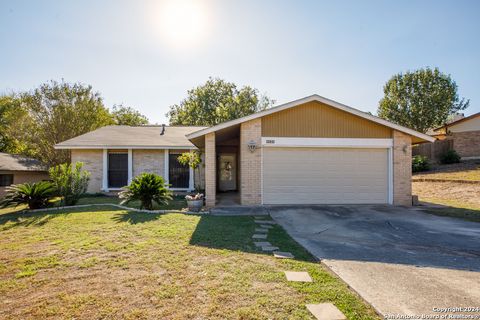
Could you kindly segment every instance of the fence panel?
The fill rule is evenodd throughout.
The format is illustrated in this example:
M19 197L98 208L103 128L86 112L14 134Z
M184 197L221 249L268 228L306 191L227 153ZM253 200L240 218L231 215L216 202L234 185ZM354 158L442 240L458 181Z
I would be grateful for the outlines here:
M438 140L432 143L426 143L414 145L412 149L412 156L419 155L425 156L433 162L439 162L440 158L444 154L449 150L453 149L453 140L449 139L444 140Z

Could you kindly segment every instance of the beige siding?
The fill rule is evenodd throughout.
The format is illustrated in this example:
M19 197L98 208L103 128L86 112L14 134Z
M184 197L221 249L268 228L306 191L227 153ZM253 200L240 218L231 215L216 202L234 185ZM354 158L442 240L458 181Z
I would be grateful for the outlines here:
M13 174L13 184L19 184L29 182L36 182L50 179L48 173L46 172L42 172L20 171L0 171L0 174ZM0 187L0 199L5 193L5 188L7 187Z
M318 102L310 102L299 106L268 115L262 118L262 136L267 137L314 137L337 138L391 138L392 134L392 130L384 126Z
M90 172L90 180L87 192L94 193L101 192L102 185L103 171L103 150L77 150L73 149L75 150L71 150L71 160L72 164L79 162L83 162L84 164L83 169Z
M132 155L133 159L133 178L143 173L154 173L159 175L163 177L165 174L165 161L164 150L158 150L146 149L144 150L140 149L138 150L134 150Z
M338 148L263 148L263 167L263 196L264 204L388 204L388 149Z
M447 128L451 132L459 132L476 131L480 131L480 116L477 116L477 117L467 120L460 122L457 124Z

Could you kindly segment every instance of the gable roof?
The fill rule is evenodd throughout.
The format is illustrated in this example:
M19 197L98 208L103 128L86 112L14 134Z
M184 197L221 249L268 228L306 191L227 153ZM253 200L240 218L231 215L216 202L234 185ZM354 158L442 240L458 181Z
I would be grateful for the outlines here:
M194 139L209 133L213 132L248 121L297 106L309 102L316 101L360 117L366 119L402 132L426 141L432 142L436 139L430 136L402 126L392 123L388 121L337 102L315 94L307 97L290 102L259 112L250 115L226 122L207 128L203 129L187 134L187 139Z
M11 171L47 171L47 166L38 160L19 155L10 154L6 153L0 153L0 170Z
M155 149L170 148L187 149L196 147L186 138L187 134L206 128L197 126L187 127L177 126L165 126L165 132L161 136L162 126L157 125L141 126L114 126L106 126L60 143L55 145L55 149L101 149L105 148L118 149L124 149L128 148L137 149Z
M480 112L479 112L477 113L476 113L466 117L460 119L449 123L440 127L433 129L433 131L437 131L442 129L446 127L451 127L460 123L471 120L475 118L480 116Z

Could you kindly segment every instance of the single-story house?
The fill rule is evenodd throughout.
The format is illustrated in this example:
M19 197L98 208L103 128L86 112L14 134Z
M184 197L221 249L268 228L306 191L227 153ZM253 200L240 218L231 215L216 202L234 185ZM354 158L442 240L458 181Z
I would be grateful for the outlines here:
M47 167L38 160L18 155L4 153L0 153L0 197L4 196L6 187L14 184L18 184L28 182L35 182L49 179Z
M164 176L174 190L192 190L197 183L205 187L206 205L210 207L222 202L222 198L238 193L238 204L247 205L278 204L380 204L411 205L411 143L433 142L434 138L317 95L312 95L247 116L210 127L111 126L102 128L56 145L56 149L70 149L72 162L82 161L93 176L89 188L90 192L115 190L124 185L141 172L154 172ZM180 166L175 157L184 150L200 149L204 158L202 169L195 179L191 169Z
M447 124L441 127L434 129L432 135L433 136L441 140L446 140L448 139L453 141L453 148L463 159L471 159L480 158L480 112L475 114L465 117Z

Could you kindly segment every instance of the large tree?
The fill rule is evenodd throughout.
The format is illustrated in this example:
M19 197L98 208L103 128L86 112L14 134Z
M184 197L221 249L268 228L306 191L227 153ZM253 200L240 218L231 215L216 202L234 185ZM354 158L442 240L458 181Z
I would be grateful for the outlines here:
M389 120L393 122L416 130L425 133L432 128L444 125L450 115L468 107L469 101L464 98L460 99L457 92L458 87L450 76L440 72L438 69L425 68L411 72L401 73L393 76L384 86L384 96L381 101L377 112L379 117Z
M171 106L170 110L167 114L170 120L170 125L189 125L210 126L230 120L245 116L265 109L272 105L274 101L264 95L260 95L258 90L248 86L238 89L235 84L218 78L210 78L206 83L188 91L187 97L179 104Z
M114 105L111 113L113 117L115 124L120 125L136 126L148 124L148 118L133 108L121 105Z

